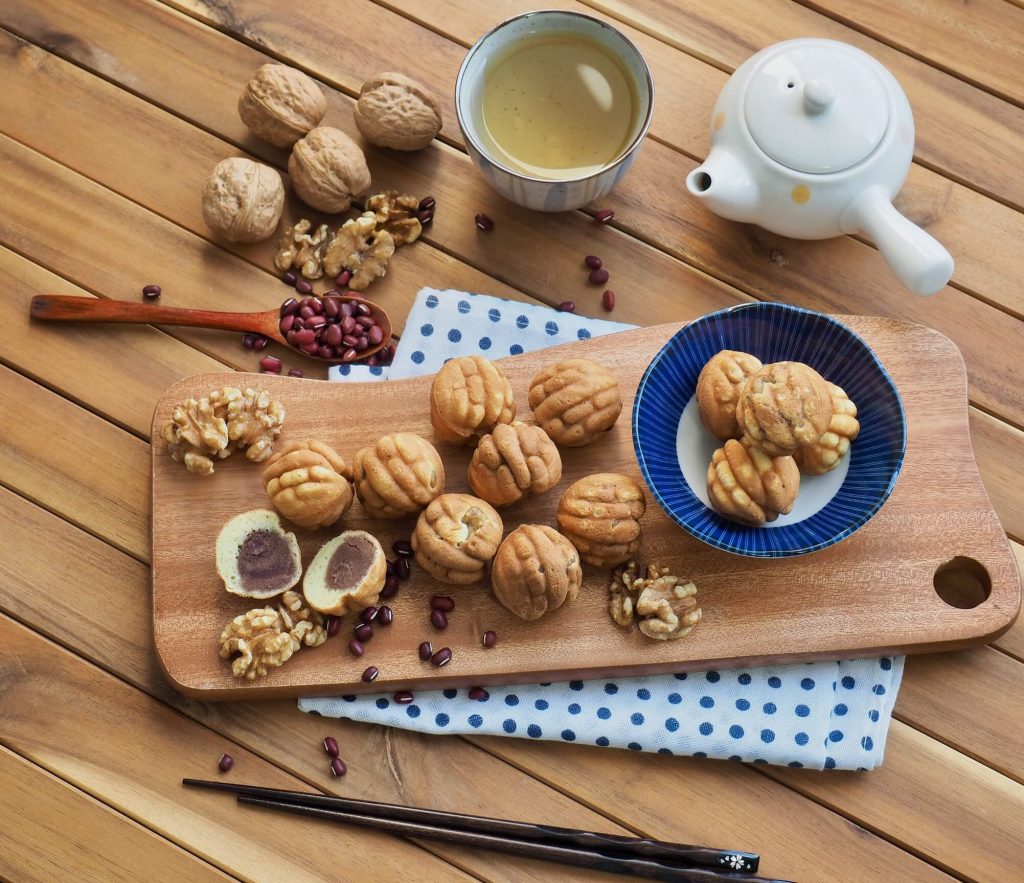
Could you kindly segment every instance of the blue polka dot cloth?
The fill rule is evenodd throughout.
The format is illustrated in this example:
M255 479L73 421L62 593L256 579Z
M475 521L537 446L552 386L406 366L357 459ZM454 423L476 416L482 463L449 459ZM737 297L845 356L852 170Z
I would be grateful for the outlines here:
M631 750L818 769L869 770L881 764L891 713L903 672L902 656L645 677L487 688L485 699L469 699L468 690L417 691L411 705L395 704L391 694L303 698L298 701L302 711L436 734L472 733L570 742ZM481 352L495 358L632 327L480 295L423 289L414 303L393 366L382 370L350 365L331 369L331 379L372 380L433 373L451 356Z

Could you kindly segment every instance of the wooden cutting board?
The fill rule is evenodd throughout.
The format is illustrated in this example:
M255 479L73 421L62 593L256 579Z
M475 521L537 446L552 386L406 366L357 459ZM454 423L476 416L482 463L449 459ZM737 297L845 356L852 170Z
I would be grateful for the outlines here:
M238 454L218 464L214 476L196 477L172 460L158 431L178 401L227 385L265 388L285 405L287 416L281 441L317 437L348 458L387 431L410 430L434 441L427 405L431 377L379 383L338 383L233 373L194 375L170 387L156 407L153 426L153 605L156 650L165 674L180 692L203 700L368 692L611 677L855 656L949 650L992 640L1014 623L1020 604L1020 581L1013 555L979 476L969 437L966 372L960 353L950 339L919 325L888 319L839 316L871 345L901 391L908 422L907 456L894 493L876 516L851 538L815 554L779 560L746 559L705 546L677 527L649 496L640 559L664 564L697 584L704 619L688 638L658 643L616 627L607 613L608 572L588 566L579 599L532 624L519 621L494 600L486 581L470 587L443 587L418 569L390 603L396 616L390 628L378 627L361 660L346 651L355 619L347 616L338 635L319 648L301 650L285 666L254 682L237 681L217 652L218 634L233 617L258 604L226 593L215 569L214 544L221 526L236 513L269 505L260 480L262 468ZM585 356L605 364L618 377L625 397L624 412L611 432L584 449L563 450L564 475L558 488L500 511L507 531L525 522L553 523L557 501L568 484L595 471L621 471L642 481L633 451L630 418L636 386L649 361L681 325L667 324L564 345L500 360L514 390L521 420L533 419L525 400L530 379L542 365L568 356ZM409 538L415 519L392 523L369 518L356 501L342 525L372 531L388 551L393 540ZM447 491L467 491L468 449L437 444L446 465ZM457 605L447 630L439 633L429 623L429 597L439 592L453 596ZM453 649L453 662L441 669L418 660L417 647L424 640ZM305 564L335 531L297 531ZM498 632L498 646L483 650L479 636L488 628ZM374 684L362 684L359 675L372 663L382 672ZM936 573L945 595L966 608L952 606L936 594Z

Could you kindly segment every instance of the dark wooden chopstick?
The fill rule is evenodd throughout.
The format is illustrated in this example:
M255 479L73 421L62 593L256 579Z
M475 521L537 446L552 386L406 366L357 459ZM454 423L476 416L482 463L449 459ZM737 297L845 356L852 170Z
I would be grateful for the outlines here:
M619 853L594 851L514 838L441 827L415 822L377 817L272 799L237 795L238 803L272 809L293 814L330 820L374 829L406 837L416 837L452 843L609 872L674 883L731 883L751 881L762 883L786 883L786 881L769 881L746 874L723 872L704 867L673 865L649 859L628 857Z
M741 850L725 850L522 822L498 819L355 799L260 787L217 781L184 779L183 784L257 798L387 819L420 823L438 827L565 847L578 847L605 854L667 861L719 870L725 869L753 873L758 869L759 855Z

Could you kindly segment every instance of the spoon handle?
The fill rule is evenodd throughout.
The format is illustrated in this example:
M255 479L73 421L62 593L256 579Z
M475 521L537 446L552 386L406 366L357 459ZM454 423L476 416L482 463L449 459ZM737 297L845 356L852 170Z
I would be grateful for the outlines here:
M143 303L135 303L104 299L46 294L34 296L31 302L30 314L32 318L53 321L104 322L139 324L157 324L198 327L257 333L262 332L263 316L259 313L235 313L179 308Z

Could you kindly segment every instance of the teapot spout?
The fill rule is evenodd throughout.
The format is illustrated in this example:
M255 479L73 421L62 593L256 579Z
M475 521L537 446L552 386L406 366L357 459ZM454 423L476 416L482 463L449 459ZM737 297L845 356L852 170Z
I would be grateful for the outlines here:
M760 194L757 186L743 164L730 152L722 147L714 147L704 163L689 173L686 179L686 187L692 195L705 203L710 210L723 217L740 222L753 222L757 214Z

